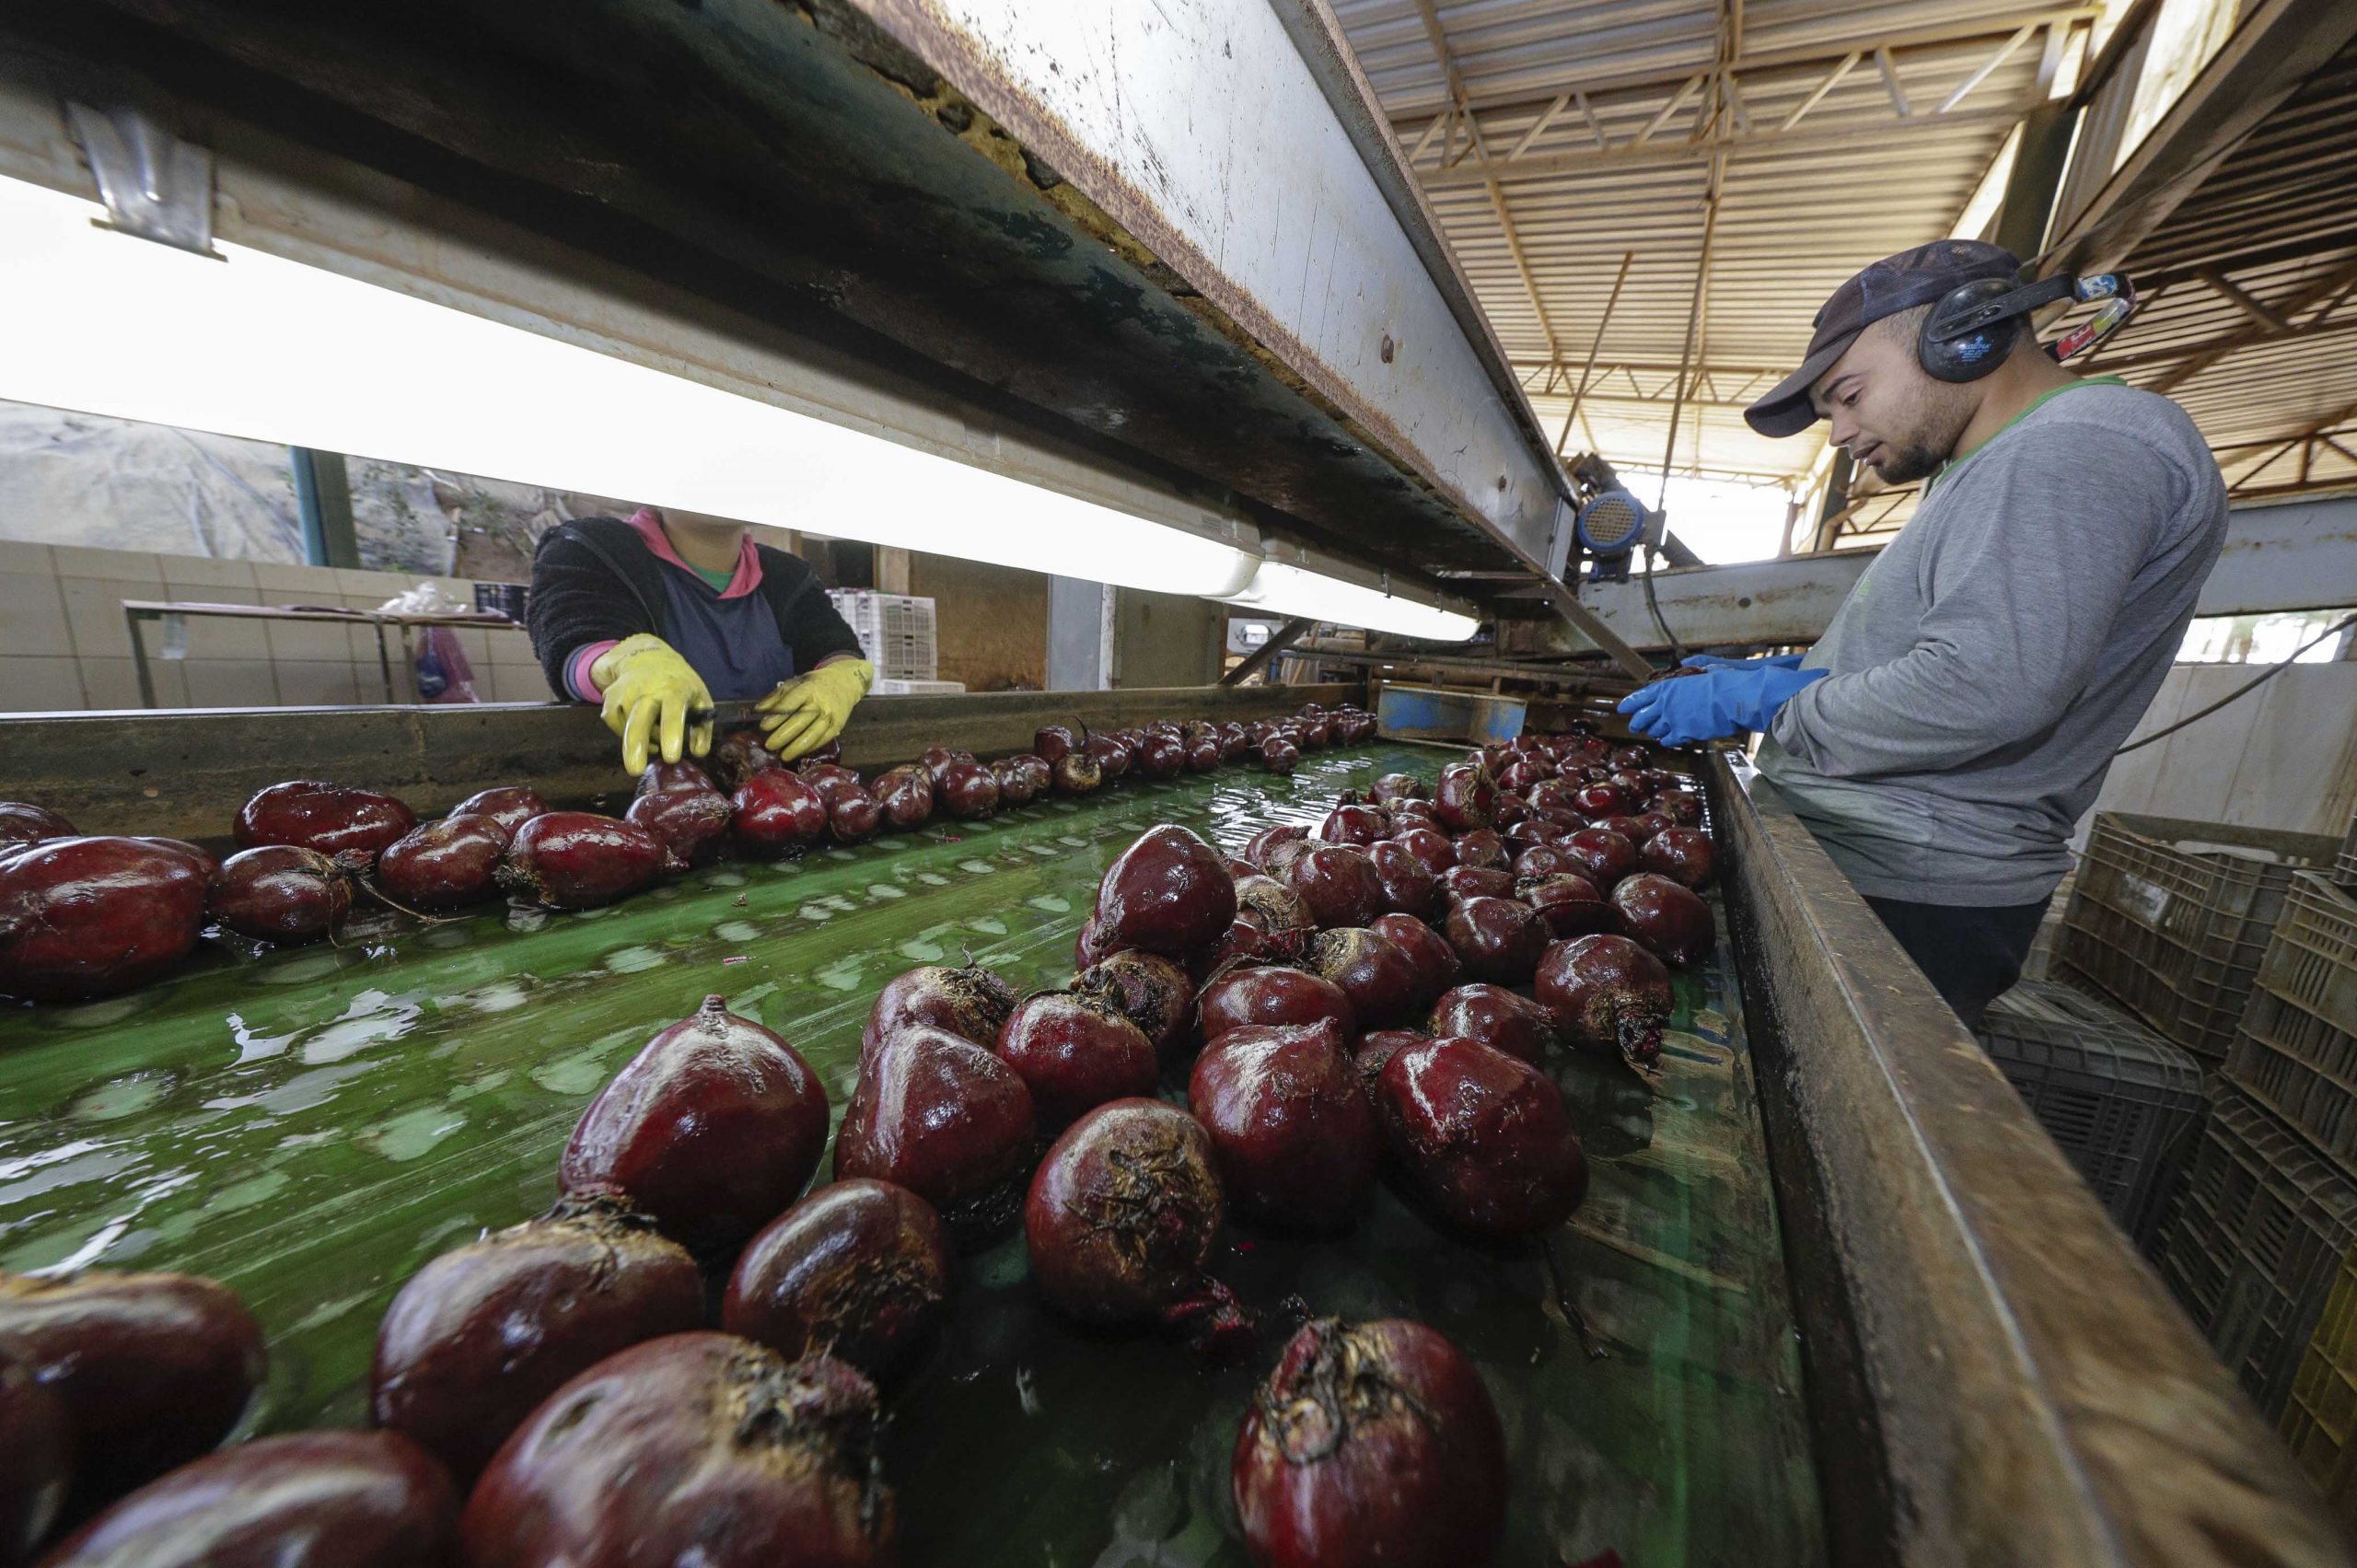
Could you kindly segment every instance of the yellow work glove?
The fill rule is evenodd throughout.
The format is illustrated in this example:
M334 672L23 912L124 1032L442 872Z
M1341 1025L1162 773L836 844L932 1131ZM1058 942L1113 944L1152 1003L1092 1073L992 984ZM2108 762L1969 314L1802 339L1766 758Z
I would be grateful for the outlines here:
M703 758L712 747L714 705L703 680L680 655L656 636L639 633L621 641L591 663L590 678L603 692L602 720L622 741L624 767L634 777L644 772L649 762L651 747L658 742L662 761L678 763L686 755Z
M762 717L763 744L783 761L792 761L827 744L842 732L855 704L866 694L875 678L875 666L864 659L842 659L784 681L754 705Z

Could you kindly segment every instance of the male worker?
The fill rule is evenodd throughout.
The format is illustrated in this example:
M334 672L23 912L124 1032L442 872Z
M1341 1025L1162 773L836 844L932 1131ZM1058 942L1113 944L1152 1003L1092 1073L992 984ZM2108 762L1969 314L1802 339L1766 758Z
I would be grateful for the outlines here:
M626 522L600 516L575 519L544 534L536 550L527 615L534 649L552 686L562 697L601 703L603 722L621 738L624 767L635 776L658 754L666 762L706 755L712 743L714 700L755 699L765 745L789 761L833 740L874 680L875 669L808 566L791 553L754 543L744 524L642 506Z
M1842 285L1820 312L1802 366L1746 412L1754 430L1788 437L1828 417L1831 440L1889 484L1925 482L1914 516L1858 582L1824 635L1805 656L1713 662L1699 675L1653 684L1620 704L1636 729L1673 744L1764 731L1759 764L1954 1009L1969 1024L2018 977L2050 894L2072 863L2066 837L2096 798L2113 754L2144 712L2177 648L2225 533L2223 482L2200 434L2175 402L2106 377L2079 379L2040 349L2024 313L1975 319L2015 302L2016 258L1991 244L1945 240L1877 261Z

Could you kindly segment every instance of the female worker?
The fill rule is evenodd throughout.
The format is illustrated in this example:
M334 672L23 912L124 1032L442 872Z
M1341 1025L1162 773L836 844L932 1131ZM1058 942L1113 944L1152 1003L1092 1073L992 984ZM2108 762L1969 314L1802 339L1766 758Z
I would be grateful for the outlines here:
M792 553L756 544L743 523L642 506L626 522L600 516L576 519L543 534L536 550L527 618L535 652L553 690L567 699L601 703L603 722L621 738L624 767L636 776L656 753L667 762L707 754L713 739L714 701L755 699L765 746L790 761L835 739L874 679L874 668L808 566Z

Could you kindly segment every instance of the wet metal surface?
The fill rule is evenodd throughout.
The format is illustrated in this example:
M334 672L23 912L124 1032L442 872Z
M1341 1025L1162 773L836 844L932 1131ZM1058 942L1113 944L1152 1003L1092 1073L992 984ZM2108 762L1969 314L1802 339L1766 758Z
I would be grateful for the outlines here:
M1146 826L1181 820L1233 848L1272 820L1316 821L1338 792L1402 766L1431 774L1445 752L1387 745L1312 758L1290 781L1237 773L1046 806L783 865L719 866L587 916L498 910L420 932L242 961L220 953L181 980L112 1002L0 1015L0 1268L177 1267L222 1276L244 1294L269 1330L273 1361L262 1426L358 1422L374 1323L399 1283L435 1252L540 1210L553 1195L556 1155L583 1105L649 1036L714 992L798 1045L842 1110L872 995L903 968L971 954L1028 987L1059 981L1103 867ZM1347 1240L1305 1245L1231 1225L1214 1268L1271 1319L1246 1365L1213 1371L1162 1338L1084 1335L1045 1313L1032 1295L1019 1238L964 1262L950 1341L896 1407L888 1465L910 1562L1241 1565L1225 1486L1228 1455L1249 1390L1289 1327L1276 1304L1297 1292L1319 1311L1422 1318L1477 1356L1508 1433L1512 1504L1501 1564L1580 1562L1609 1549L1633 1563L1822 1562L1817 1483L1747 1040L1725 951L1681 979L1663 1088L1656 1096L1615 1063L1564 1056L1551 1065L1585 1132L1591 1193L1560 1240L1573 1296L1610 1357L1589 1363L1554 1310L1537 1259L1483 1253L1444 1239L1387 1196Z

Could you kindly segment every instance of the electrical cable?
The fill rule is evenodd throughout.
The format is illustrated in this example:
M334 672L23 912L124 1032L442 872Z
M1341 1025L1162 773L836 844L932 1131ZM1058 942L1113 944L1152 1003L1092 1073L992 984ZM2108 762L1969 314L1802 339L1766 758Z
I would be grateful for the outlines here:
M2339 621L2296 649L2283 660L2225 696L2189 715L2147 736L2121 747L2113 755L2115 760L2163 738L2232 703L2282 673L2302 654L2335 634L2357 625L2357 613Z
M1645 598L1652 619L1671 649L1673 664L1682 663L1684 655L1682 644L1666 621L1657 600L1654 578L1659 561L1659 551L1650 543L1647 547L1643 585Z

